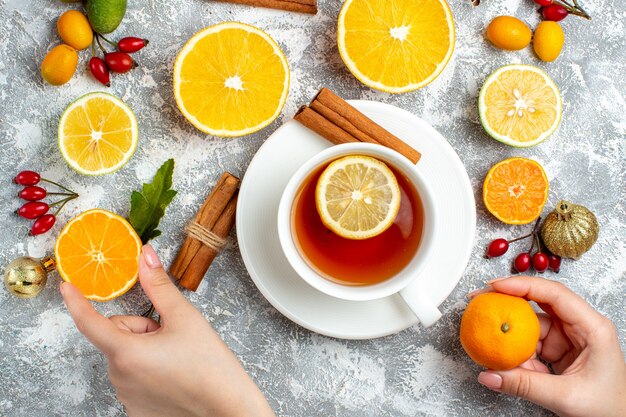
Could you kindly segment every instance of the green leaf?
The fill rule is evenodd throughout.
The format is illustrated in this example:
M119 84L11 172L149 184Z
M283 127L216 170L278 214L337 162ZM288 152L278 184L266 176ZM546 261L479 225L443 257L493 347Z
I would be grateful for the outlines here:
M131 195L131 207L129 215L129 221L142 240L143 245L162 233L157 229L160 220L165 213L165 210L175 196L177 192L171 189L174 166L174 159L169 159L159 168L154 177L152 183L144 183L141 192L133 191Z

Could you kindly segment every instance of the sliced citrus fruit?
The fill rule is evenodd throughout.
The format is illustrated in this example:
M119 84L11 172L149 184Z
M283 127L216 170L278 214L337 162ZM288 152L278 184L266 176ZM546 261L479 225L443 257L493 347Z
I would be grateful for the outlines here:
M560 93L556 85L545 72L534 66L515 64L501 67L488 77L481 89L479 96L479 110L481 121L487 133L495 139L509 145L517 147L531 147L543 141L557 129L562 115L562 106Z
M516 157L504 160L493 166L488 173L483 184L483 198L486 208L497 218L506 224L527 224L539 217L548 198L549 183L545 171L539 163L530 159Z
M387 165L377 159L367 156L354 155L341 158L330 163L321 174L316 185L316 207L324 225L338 235L350 239L360 240L373 237L383 232L392 225L399 210L401 199L400 189L394 174Z
M201 131L212 135L228 137L240 136L256 132L271 123L280 113L285 103L289 88L289 70L286 58L277 43L267 34L258 28L237 22L225 22L204 29L193 36L184 46L176 58L173 77L175 99L179 109L188 120Z
M114 172L124 166L136 150L138 139L138 130L137 123L134 113L124 102L112 95L106 93L98 92L85 95L68 106L60 119L58 131L59 147L62 155L69 165L79 173L89 175L100 175Z
M441 73L452 56L455 42L455 33L453 17L446 0L347 0L342 7L338 20L338 48L343 61L355 77L370 87L392 93L401 93L416 90L430 83Z
M74 284L87 298L98 301L107 301L115 298L125 293L136 283L138 274L138 261L142 246L141 240L131 225L123 218L106 210L98 209L92 209L81 214L67 223L56 240L55 254L57 269L63 280Z

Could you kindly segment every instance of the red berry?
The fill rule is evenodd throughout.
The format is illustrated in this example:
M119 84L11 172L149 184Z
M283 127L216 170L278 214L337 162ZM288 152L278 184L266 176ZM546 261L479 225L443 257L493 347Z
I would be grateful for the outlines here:
M550 255L548 256L549 262L549 269L556 273L560 272L561 261L561 257L554 255Z
M522 273L527 271L530 268L531 264L531 257L529 253L521 253L515 258L514 262L513 267L518 273Z
M90 59L89 64L90 71L94 78L104 85L110 88L110 75L109 70L105 62L102 58L96 57L95 56Z
M135 37L125 37L118 42L118 51L128 53L133 53L138 51L147 46L149 42L147 39L143 39Z
M37 201L45 198L47 194L46 190L41 187L37 186L27 186L18 193L19 197L25 200L32 201Z
M28 186L37 184L40 180L40 175L33 171L26 170L17 174L17 175L14 179L14 183L21 185Z
M491 242L488 247L486 253L486 257L489 258L497 257L501 256L506 253L509 247L508 241L502 238L498 238Z
M19 208L16 212L21 217L28 219L35 219L43 215L48 212L49 208L48 204L44 202L27 202Z
M551 4L540 9L543 17L546 20L553 21L557 22L563 20L569 14L568 10L564 7L558 4Z
M542 253L538 252L533 255L532 260L532 265L535 270L540 273L541 273L545 272L548 268L549 264L548 256L544 253Z
M36 219L31 228L30 234L34 236L35 235L43 234L51 229L55 223L56 219L55 215L50 214L46 214Z
M541 6L548 6L552 4L553 2L553 0L534 0L535 3Z
M125 73L136 67L137 65L133 60L129 54L122 52L111 52L105 54L105 62L110 71L118 73Z

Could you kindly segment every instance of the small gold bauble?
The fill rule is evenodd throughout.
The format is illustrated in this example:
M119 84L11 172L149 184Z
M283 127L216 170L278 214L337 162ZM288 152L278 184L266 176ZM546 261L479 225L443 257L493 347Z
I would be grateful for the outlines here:
M21 298L31 298L37 296L43 289L47 281L47 274L54 269L55 261L48 257L39 260L31 257L21 257L14 260L9 264L5 273L5 284L9 292Z
M578 259L591 248L598 238L599 226L595 215L589 210L583 206L570 203L562 200L557 205L554 211L547 216L541 228L541 236L544 244L550 252L561 257L566 258Z

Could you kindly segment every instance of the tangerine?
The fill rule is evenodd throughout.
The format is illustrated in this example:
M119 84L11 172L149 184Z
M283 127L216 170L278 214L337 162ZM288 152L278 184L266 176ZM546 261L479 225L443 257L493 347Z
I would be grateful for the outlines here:
M472 299L466 308L461 320L460 333L460 340L464 349L473 361L482 366L495 370L507 370L517 367L533 356L540 336L540 325L537 316L526 299L505 294L491 292L478 295Z
M488 173L483 184L483 199L486 209L505 224L528 224L539 217L547 200L549 185L547 175L539 163L530 159L518 157L514 157L502 161L493 166Z

